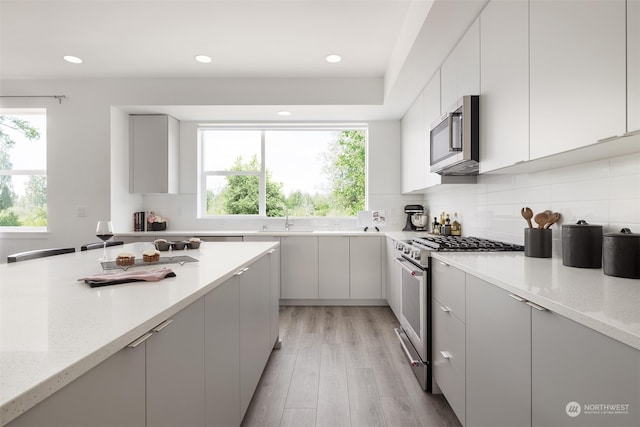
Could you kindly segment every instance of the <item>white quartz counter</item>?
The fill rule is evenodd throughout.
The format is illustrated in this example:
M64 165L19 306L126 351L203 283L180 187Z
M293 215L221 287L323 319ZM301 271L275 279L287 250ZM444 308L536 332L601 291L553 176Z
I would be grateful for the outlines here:
M548 259L525 257L523 252L481 252L477 253L463 252L437 252L432 254L434 262L442 261L559 314L626 344L640 350L640 280L618 278L605 275L601 269L583 269L564 266L561 259L554 258Z
M159 282L140 282L93 288L76 279L103 272L97 259L103 255L101 250L86 251L10 264L0 264L0 426L5 424L106 359L149 330L209 292L230 277L240 268L250 264L278 244L271 242L205 242L197 249L188 250L183 253L196 258L199 262L138 267L151 269L163 267L171 268L177 275L173 278L167 278ZM107 249L111 258L124 251L133 252L137 258L151 246L147 243L136 243Z

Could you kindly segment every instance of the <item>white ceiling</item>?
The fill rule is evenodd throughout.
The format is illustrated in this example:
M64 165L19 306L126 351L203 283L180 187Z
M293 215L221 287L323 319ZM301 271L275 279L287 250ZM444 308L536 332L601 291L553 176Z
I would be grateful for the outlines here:
M358 115L356 106L350 107L355 118L396 116L407 107L430 75L417 75L406 70L413 47L423 28L433 2L428 0L166 0L112 1L98 0L0 0L0 78L7 79L166 78L304 78L386 78L384 102L377 106L365 106ZM447 53L462 32L457 30L459 23L439 23L458 35L444 39L449 44L443 52ZM323 119L322 109L329 111L330 106L324 105L316 114L306 105L304 119ZM345 59L339 64L326 63L325 56L333 53L339 53ZM84 64L74 65L62 60L62 55L73 55L84 59ZM200 64L193 59L199 53L214 58L211 64ZM437 3L483 3L487 0L442 0ZM413 82L396 85L403 75L412 76ZM404 89L394 98L392 90L395 85ZM182 113L186 115L203 115L202 106L199 112ZM239 108L235 118L244 119Z

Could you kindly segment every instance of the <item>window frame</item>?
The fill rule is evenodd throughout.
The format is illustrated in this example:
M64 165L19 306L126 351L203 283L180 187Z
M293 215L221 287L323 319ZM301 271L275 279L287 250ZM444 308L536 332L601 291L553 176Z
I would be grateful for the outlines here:
M16 116L35 115L44 116L45 122L44 130L42 129L45 139L45 169L0 169L0 176L22 176L26 177L35 176L44 176L48 183L47 165L46 160L46 150L48 150L48 142L46 136L48 124L47 123L47 109L43 107L0 107L0 115L5 116ZM0 233L17 231L18 232L47 231L49 222L48 219L48 208L47 211L47 226L0 226ZM49 191L47 186L47 200Z
M266 133L270 131L329 131L362 130L367 134L367 146L365 150L365 177L367 173L366 166L367 162L366 158L368 151L368 125L364 123L317 123L311 124L299 123L283 124L263 123L217 124L208 123L197 125L197 156L198 160L197 199L197 218L202 219L222 219L243 218L262 219L267 218L266 207ZM205 157L202 134L207 130L230 131L261 131L260 152L260 171L206 171L204 165ZM259 176L259 214L252 214L207 215L206 181L208 176ZM304 217L309 219L318 217ZM365 206L367 197L365 193Z

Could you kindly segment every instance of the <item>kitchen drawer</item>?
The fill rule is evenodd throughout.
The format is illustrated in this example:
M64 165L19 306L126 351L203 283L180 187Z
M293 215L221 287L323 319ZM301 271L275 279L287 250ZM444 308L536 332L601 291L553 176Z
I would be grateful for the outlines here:
M432 295L437 301L450 310L450 314L454 315L464 323L465 321L465 274L464 272L441 261L434 259L432 263ZM440 311L439 306L433 309Z
M464 368L465 364L464 349L464 325L454 317L438 310L434 312L433 359L433 377L463 426L465 422L465 379ZM450 353L450 358L446 359L440 351L444 351Z
M440 310L441 305L438 301L432 300L432 306L433 312L432 316L433 346L434 372L439 369L440 364L446 364L452 366L464 379L465 375L465 325L458 319L447 312ZM445 359L444 355L440 352L444 352L449 355L449 359Z

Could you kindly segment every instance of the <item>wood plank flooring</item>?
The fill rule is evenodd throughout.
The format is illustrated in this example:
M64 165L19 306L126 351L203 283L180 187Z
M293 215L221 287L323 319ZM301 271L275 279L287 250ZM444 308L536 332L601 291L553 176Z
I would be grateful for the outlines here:
M283 341L282 348L273 351L242 423L243 427L263 426L328 427L353 426L426 427L461 426L443 395L431 395L421 390L401 350L393 330L399 324L389 307L280 307L280 336Z

